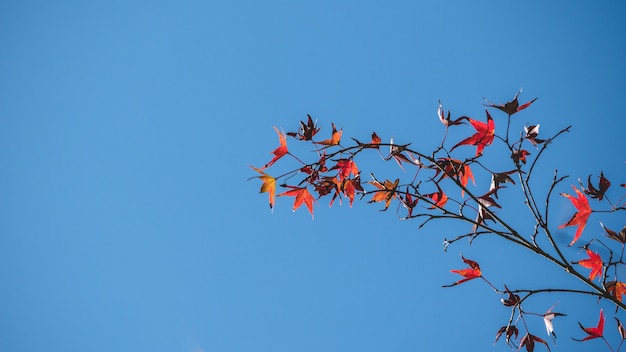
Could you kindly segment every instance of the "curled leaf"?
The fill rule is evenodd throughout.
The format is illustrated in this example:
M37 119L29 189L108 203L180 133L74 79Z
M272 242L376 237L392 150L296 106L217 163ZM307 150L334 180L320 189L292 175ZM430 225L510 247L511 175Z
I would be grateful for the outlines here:
M495 104L486 99L485 98L486 103L485 106L492 107L496 108L506 113L510 116L526 108L532 104L538 98L535 98L525 104L519 105L518 98L519 94L523 91L520 89L515 95L512 101L510 101L504 104Z
M619 242L620 242L623 247L626 242L626 227L625 225L619 233L617 233L617 232L605 227L602 223L600 223L602 228L604 229L607 234L607 237Z
M330 139L328 139L315 143L318 144L327 146L335 146L340 144L340 142L342 135L342 130L337 131L336 127L333 122L332 124L331 122L332 128L332 134Z
M278 135L280 144L275 150L271 152L274 156L272 160L266 164L264 165L262 169L264 169L271 166L272 165L278 160L288 153L288 150L286 142L286 136L284 132L281 133L278 129L279 128L274 127L274 128Z
M316 123L314 123L311 116L307 114L308 119L307 123L300 121L301 126L297 133L293 132L288 132L287 135L296 138L300 140L307 141L312 140L313 136L320 130L316 127Z
M523 164L526 164L526 156L530 155L531 154L527 151L522 149L523 150L514 149L511 156L516 165L519 165L520 160Z

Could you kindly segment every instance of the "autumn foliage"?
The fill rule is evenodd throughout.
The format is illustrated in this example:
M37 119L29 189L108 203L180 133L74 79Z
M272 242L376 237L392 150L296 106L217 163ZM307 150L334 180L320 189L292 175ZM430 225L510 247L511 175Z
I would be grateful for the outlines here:
M510 289L506 282L496 283L489 280L489 270L479 266L480 258L460 256L463 263L450 271L459 279L442 287L458 286L477 279L497 294L502 305L512 312L495 331L496 343L505 343L513 349L533 351L537 344L550 351L550 343L528 327L526 320L535 316L542 317L549 338L556 342L555 322L569 315L553 311L554 306L540 312L527 311L525 305L533 296L569 292L610 302L618 312L626 309L622 299L626 291L624 248L626 241L626 223L620 231L601 225L606 237L600 239L594 234L583 236L590 217L594 214L609 216L626 209L623 178L619 187L612 187L608 177L600 170L597 185L589 174L585 183L571 184L572 191L560 195L571 202L572 210L569 221L555 224L549 216L549 203L559 196L555 191L567 178L554 171L553 177L544 181L550 186L545 194L537 194L530 181L544 152L560 135L569 132L570 125L549 136L541 136L538 123L524 126L519 132L511 128L512 117L536 103L537 97L520 105L518 99L521 89L510 102L499 104L485 99L485 119L477 119L463 115L455 118L438 103L436 116L444 127L442 142L430 151L415 150L410 143L400 144L389 138L387 143L374 131L367 137L343 139L343 130L331 123L330 132L325 132L309 114L294 131L284 132L274 127L278 137L278 146L270 152L272 158L261 168L250 166L257 173L252 177L261 181L260 193L268 193L270 208L274 208L277 197L294 197L292 209L297 211L303 204L313 217L316 202L326 199L331 206L338 200L347 199L350 207L359 198L378 205L381 212L395 208L399 218L417 220L420 228L433 221L456 221L466 224L466 232L444 239L444 251L463 238L471 242L482 236L493 236L522 247L541 257L578 279L583 288L522 288ZM515 219L502 212L512 200L508 188L518 188L533 222L530 233L518 231L513 225ZM367 154L395 164L407 179L379 177L382 172L364 171L357 164ZM604 338L605 311L598 309L600 318L596 326L579 325L585 335L575 341L585 342L602 338L610 351L621 349L621 341L612 344ZM294 142L307 143L312 151L310 158L293 155L286 144L289 136ZM555 238L555 230L574 227L568 246L561 245ZM508 158L493 165L484 156L492 148L500 148ZM273 173L273 167L289 157L295 166L281 174ZM467 135L454 141L447 141L451 128ZM626 332L618 317L613 317L623 341ZM561 248L575 246L581 248L575 257ZM611 189L621 198L613 202L609 198Z

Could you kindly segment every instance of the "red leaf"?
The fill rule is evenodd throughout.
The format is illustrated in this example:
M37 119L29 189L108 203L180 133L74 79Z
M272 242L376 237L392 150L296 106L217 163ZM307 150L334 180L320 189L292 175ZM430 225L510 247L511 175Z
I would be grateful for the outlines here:
M573 262L572 264L578 264L582 266L591 270L589 278L592 282L598 275L602 276L603 262L601 256L596 253L592 252L591 250L587 249L586 251L590 259L581 260L577 262Z
M278 196L294 196L295 198L293 207L293 211L297 210L300 206L304 203L307 207L313 218L313 202L315 201L313 197L309 192L306 187L284 186L292 189L279 194Z
M603 312L602 308L600 311L600 315L598 323L596 327L592 327L588 328L583 327L581 323L579 321L579 325L584 332L588 334L588 336L587 336L581 340L577 339L573 339L580 342L596 338L603 337L603 333L604 325L605 321L603 313Z
M486 110L487 119L487 123L486 123L469 118L467 118L477 132L473 135L463 140L452 147L450 151L462 145L473 145L477 147L475 156L481 155L485 147L489 145L493 142L495 130L494 122L488 111Z
M447 285L442 286L445 287L451 287L465 282L482 276L480 268L478 263L472 260L467 259L461 255L461 257L464 262L470 266L464 269L456 270L458 269L451 270L452 273L456 273L464 277L463 279L459 280L454 283Z
M414 208L418 203L419 198L417 198L413 199L413 196L409 193L408 186L404 197L400 197L400 200L403 206L407 209L408 213L407 217L405 218L411 218L412 216L412 212Z
M350 176L351 173L354 176L358 175L359 171L355 163L352 159L340 159L336 161L336 165L330 169L332 170L339 169L339 180L342 181Z
M280 146L273 151L271 153L275 155L273 159L260 169L264 169L274 164L275 162L288 153L288 150L286 142L286 135L278 130L278 128L274 127L274 128L279 136Z
M520 89L515 95L512 101L508 102L504 104L495 104L491 102L486 99L487 104L483 104L486 106L493 107L498 109L506 113L510 116L526 108L532 104L538 98L535 98L528 102L520 106L518 101L518 97L522 90Z
M559 226L558 228L563 228L569 226L577 226L577 230L574 237L569 246L573 245L578 239L581 235L583 231L591 212L588 201L585 195L572 185L577 195L576 198L568 194L563 193L560 195L567 197L572 203L577 210L577 211L568 222L564 224Z
M425 196L432 199L433 203L435 203L428 209L442 208L446 205L448 198L447 196L436 182L435 184L437 187L438 191L434 193L426 194Z

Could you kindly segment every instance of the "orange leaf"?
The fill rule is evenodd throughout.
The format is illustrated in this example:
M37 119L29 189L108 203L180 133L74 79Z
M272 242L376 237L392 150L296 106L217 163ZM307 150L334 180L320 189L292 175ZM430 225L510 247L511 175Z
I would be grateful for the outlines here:
M275 155L273 159L265 165L262 169L264 169L274 164L275 162L288 153L288 150L286 142L286 135L278 130L278 128L274 127L279 137L280 146L273 151L271 153Z
M605 286L607 291L614 296L620 301L622 301L622 297L626 292L626 284L622 282L619 282L615 280L616 281L608 282Z
M295 211L304 203L307 207L313 218L313 202L315 201L313 197L309 192L306 187L284 186L292 189L279 194L278 196L294 196L295 198L293 207L293 211Z
M592 282L598 275L602 276L603 263L602 258L598 254L591 251L591 250L587 249L586 251L590 259L581 260L577 262L573 262L573 264L578 264L582 266L591 270L589 278Z
M381 142L381 138L375 133L377 132L373 132L371 138L371 144L376 145L380 144Z
M328 146L332 146L339 145L342 135L342 130L337 131L336 127L335 127L334 123L331 123L332 127L332 134L330 139L328 139L315 143Z
M261 176L257 176L256 178L260 178L263 182L260 191L262 193L269 192L269 206L273 209L275 199L276 183L276 179L273 177L267 174L261 170L250 165L248 165L256 171L262 174Z
M563 228L569 226L578 226L574 237L569 246L573 245L578 239L581 235L583 231L587 221L591 213L591 209L589 205L588 201L585 195L576 188L572 186L578 196L575 198L568 194L563 193L560 195L567 197L572 203L577 210L577 211L568 222L564 224L559 226L558 228Z
M399 178L392 182L389 180L384 181L382 184L374 178L374 181L370 181L369 183L375 186L379 190L374 193L369 203L376 202L385 201L385 207L383 211L389 207L391 200L396 197L396 188L399 182Z

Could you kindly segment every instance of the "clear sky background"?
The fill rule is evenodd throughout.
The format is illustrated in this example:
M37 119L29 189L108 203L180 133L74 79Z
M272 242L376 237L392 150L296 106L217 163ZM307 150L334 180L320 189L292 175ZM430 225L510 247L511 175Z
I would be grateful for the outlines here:
M323 138L329 137L331 121L343 128L344 136L367 140L371 132L430 151L439 142L444 131L436 116L438 98L454 116L466 115L484 120L482 97L505 103L523 86L522 102L539 97L533 106L513 119L516 132L525 124L541 123L541 135L546 137L571 124L574 128L547 151L536 182L547 185L555 168L572 177L556 191L569 192L578 178L603 171L615 186L626 181L624 148L626 81L626 2L427 1L70 1L4 1L0 3L0 351L179 351L183 352L236 351L509 351L502 341L492 348L496 330L507 322L509 312L487 286L476 280L450 289L440 287L459 279L448 270L463 267L458 252L479 262L495 283L530 288L576 284L560 271L507 244L486 239L469 246L465 241L442 253L442 239L468 230L449 223L432 224L419 231L417 221L398 221L394 204L387 214L365 202L328 208L326 199L316 204L314 221L304 208L291 212L292 199L279 199L272 213L248 165L263 166L278 142L272 125L293 132L308 113L318 120ZM558 339L553 351L603 350L602 341L572 342L568 336L584 337L576 322L595 326L600 306L607 312L606 336L614 342L618 340L611 307L575 295L540 296L525 308L541 314L558 301L555 310L569 315L554 321ZM603 236L598 221L618 230L625 224L623 213L605 219L593 214L583 237ZM575 211L565 198L556 196L553 202L553 227L564 223ZM382 179L412 176L391 164L375 171ZM541 318L529 320L531 332L548 340ZM522 207L518 198L501 198L502 212ZM463 125L449 140L460 140L474 131ZM557 231L563 244L570 241L574 228ZM497 131L502 131L503 114L493 112ZM477 178L477 192L488 187L488 180ZM472 155L475 148L459 147L459 155ZM585 257L579 248L570 248L567 255ZM506 157L501 168L511 168Z

